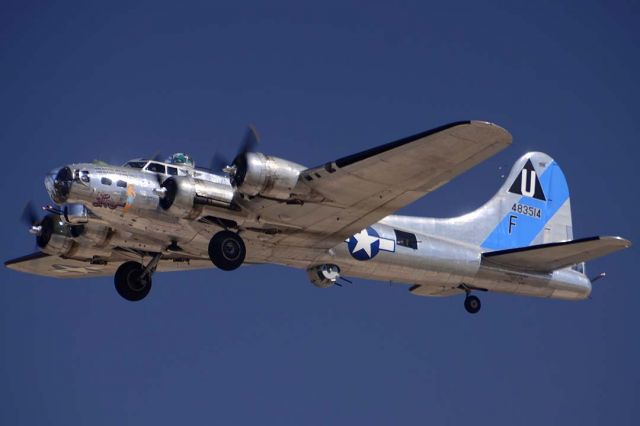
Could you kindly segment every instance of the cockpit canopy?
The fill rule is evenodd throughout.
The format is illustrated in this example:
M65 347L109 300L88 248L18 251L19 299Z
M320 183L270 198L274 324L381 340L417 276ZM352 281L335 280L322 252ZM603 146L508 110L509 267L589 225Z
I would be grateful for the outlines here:
M210 170L202 168L195 169L195 163L189 155L182 153L176 153L169 157L163 162L141 158L137 159L133 159L125 163L123 167L138 169L144 172L173 176L192 176L199 179L217 182L228 182L228 178L218 176Z
M174 165L195 168L195 163L191 157L187 154L181 153L175 153L167 158L163 163ZM131 160L124 164L124 167L129 167L137 169L142 169L150 162L154 164L160 162L152 160L144 159L135 159ZM149 170L149 167L145 168ZM155 172L157 170L151 170Z

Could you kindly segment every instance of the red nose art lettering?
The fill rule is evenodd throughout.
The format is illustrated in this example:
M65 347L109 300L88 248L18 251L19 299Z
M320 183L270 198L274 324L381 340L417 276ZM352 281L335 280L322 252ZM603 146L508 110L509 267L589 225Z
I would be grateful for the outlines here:
M115 209L118 207L124 207L126 203L120 203L116 201L111 199L111 195L107 193L98 193L95 199L92 204L95 207L102 207L106 208Z

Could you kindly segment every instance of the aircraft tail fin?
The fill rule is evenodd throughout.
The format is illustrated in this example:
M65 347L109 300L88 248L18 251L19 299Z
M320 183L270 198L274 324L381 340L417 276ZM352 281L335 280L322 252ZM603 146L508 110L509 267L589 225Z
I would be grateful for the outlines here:
M627 240L619 237L598 236L562 242L542 244L519 248L486 252L482 254L482 263L503 268L534 272L549 272L590 260L630 247L631 243Z
M549 155L538 152L530 152L521 157L514 165L504 183L492 199L479 209L465 216L472 228L467 232L472 232L480 246L489 250L504 250L541 244L572 240L573 234L571 209L568 185L565 176L558 164Z

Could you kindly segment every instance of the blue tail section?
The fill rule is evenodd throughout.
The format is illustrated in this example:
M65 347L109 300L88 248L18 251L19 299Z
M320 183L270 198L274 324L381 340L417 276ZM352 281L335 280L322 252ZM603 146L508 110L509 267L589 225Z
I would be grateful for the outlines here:
M569 240L573 238L569 190L564 174L558 164L546 154L535 152L527 154L517 161L502 188L488 204L497 203L492 210L498 214L499 221L488 234L481 245L484 249L501 250L539 244Z

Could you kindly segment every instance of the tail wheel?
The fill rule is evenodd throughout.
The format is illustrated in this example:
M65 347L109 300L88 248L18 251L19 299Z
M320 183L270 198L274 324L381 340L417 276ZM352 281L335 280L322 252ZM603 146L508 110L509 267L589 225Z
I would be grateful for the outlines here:
M479 298L473 295L470 295L465 298L464 305L464 306L468 313L474 314L480 311L481 307L481 303Z
M211 238L208 249L208 253L211 261L218 268L227 271L235 270L243 264L246 254L246 248L242 239L236 234L230 231L225 230L217 233Z
M138 262L130 261L124 263L117 269L114 280L116 290L120 296L129 301L138 301L146 297L150 290L152 285L151 275L149 274L144 275L144 266Z

